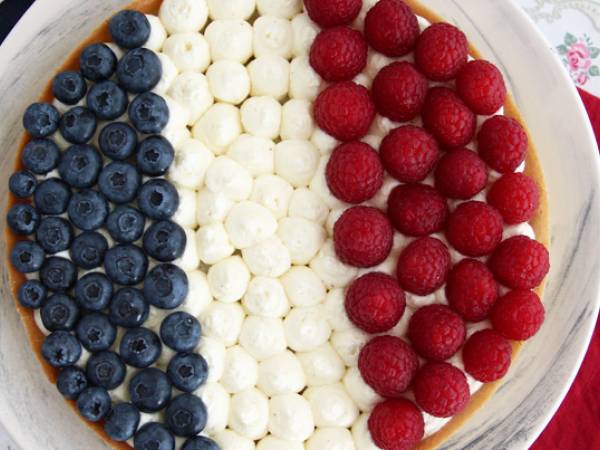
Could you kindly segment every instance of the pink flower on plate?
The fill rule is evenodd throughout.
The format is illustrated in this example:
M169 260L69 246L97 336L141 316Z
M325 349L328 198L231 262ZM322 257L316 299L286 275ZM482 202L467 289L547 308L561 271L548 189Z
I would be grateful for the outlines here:
M586 84L589 79L587 72L581 71L581 72L573 74L575 79L575 81L578 85L582 86Z
M567 53L567 59L570 67L572 71L581 70L587 70L591 66L592 62L590 55L590 51L588 47L584 42L579 41L572 44Z

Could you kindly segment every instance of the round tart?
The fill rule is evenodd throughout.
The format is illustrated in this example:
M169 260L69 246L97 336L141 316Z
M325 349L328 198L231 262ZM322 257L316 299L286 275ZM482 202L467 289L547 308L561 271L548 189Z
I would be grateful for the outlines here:
M543 323L542 286L548 270L548 213L542 171L526 129L506 89L502 73L469 47L467 35L412 0L138 0L106 22L66 60L36 103L23 112L25 133L9 185L12 194L7 215L12 287L34 351L50 380L106 443L116 449L251 450L393 450L437 448L492 395L523 341L534 335Z

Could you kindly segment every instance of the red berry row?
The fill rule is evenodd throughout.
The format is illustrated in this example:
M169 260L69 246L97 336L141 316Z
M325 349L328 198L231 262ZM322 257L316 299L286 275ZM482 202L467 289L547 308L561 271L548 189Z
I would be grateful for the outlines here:
M335 223L333 237L336 254L341 261L351 266L365 268L374 267L386 260L391 251L393 242L393 226L405 235L419 238L406 247L400 255L398 262L398 277L405 289L417 295L429 295L445 283L450 264L449 250L444 243L427 235L444 230L448 242L462 254L471 257L491 256L488 263L498 281L511 288L530 289L539 285L549 269L548 253L543 245L524 236L515 236L502 241L503 230L502 215L491 205L478 201L470 201L460 204L452 213L448 213L447 204L434 188L424 185L402 185L393 189L389 196L387 216L376 208L365 206L355 206L346 210ZM438 274L432 279L432 273Z
M389 330L398 322L404 310L404 291L423 296L431 294L446 284L445 292L448 303L465 321L478 322L488 318L499 296L499 282L515 291L528 291L540 285L549 270L548 252L542 244L525 236L514 236L502 242L491 256L487 265L475 259L463 259L452 267L449 251L443 242L433 237L421 237L410 243L399 255L395 279L386 275L393 283L384 281L381 274L370 278L366 275L356 280L347 291L346 310L351 320L360 328L370 333L381 333ZM361 242L369 229L386 245L386 251L392 245L391 228L385 221L385 216L375 208L355 207L346 211L335 225L334 233L344 232L346 227L354 232L354 239L349 241L334 241L335 248L342 261L353 261L344 257L350 252L354 258L353 248L358 246L368 258L385 259L383 255L374 253ZM383 227L379 227L376 221L367 221L365 213L374 217ZM400 292L394 291L390 284L399 288ZM519 336L506 335L512 339L520 339Z
M391 131L382 141L376 158L361 159L345 158L332 158L328 164L327 182L334 195L345 202L356 204L372 198L377 191L372 188L381 181L383 169L400 182L407 183L417 183L422 181L433 171L435 187L445 198L466 200L484 191L488 181L488 166L504 174L493 184L498 185L488 196L488 201L500 211L506 223L512 224L529 221L539 204L539 191L535 182L525 175L512 173L524 160L527 147L527 137L518 122L504 116L494 116L483 123L478 135L479 143L479 154L464 147L457 147L442 154L434 137L423 129L412 125L404 125ZM329 96L325 95L316 100L318 106L321 99L324 103L316 112L317 119L329 111L337 117L330 125L320 126L326 131L333 129L342 121L345 133L351 133L364 125L348 126L354 121L353 116L356 112L353 101L343 105L338 101L330 102ZM344 101L349 99L343 93L358 90L363 100L369 99L367 89L347 82L336 86L335 92L326 90L324 94L342 93ZM361 144L355 138L334 149L333 157ZM520 142L517 154L506 150L513 141ZM363 153L373 153L374 149L364 143ZM352 183L343 176L349 171L353 172Z
M539 329L544 317L543 307L537 295L531 291L511 291L498 300L492 311L491 319L494 329L486 329L476 332L465 341L466 331L465 325L460 316L444 305L429 305L417 310L410 319L408 336L412 346L399 337L391 336L377 336L364 346L359 356L359 369L364 380L380 395L388 399L376 406L369 420L369 427L376 444L386 449L391 448L378 438L393 432L396 440L406 436L409 424L422 422L421 412L401 396L411 387L417 404L424 412L437 417L451 417L464 409L470 400L470 391L465 374L459 369L444 361L456 354L462 346L462 357L465 371L476 380L486 383L498 380L506 374L511 363L512 347L508 339L525 339L533 335ZM390 414L398 408L411 410L410 416L390 423L379 414L391 408ZM427 362L419 368L418 356L426 358ZM384 430L387 425L393 425L393 430ZM379 304L377 309L381 310L385 307ZM423 434L416 433L420 440Z
M536 333L544 319L544 309L537 295L529 290L541 283L549 268L548 253L542 245L522 235L502 241L503 225L529 221L540 204L537 184L524 174L512 173L524 160L528 144L526 132L516 120L497 115L485 121L476 137L476 114L491 115L503 106L507 93L501 72L487 61L468 61L468 43L465 34L450 24L434 24L420 34L417 17L402 0L380 0L365 16L364 35L348 26L360 13L361 0L305 0L308 15L325 29L317 36L309 54L312 67L326 81L333 83L318 96L314 106L315 119L320 128L344 143L334 150L326 169L326 180L333 195L347 203L358 204L371 199L383 186L384 170L404 185L396 186L389 195L387 216L375 208L360 205L347 209L334 226L335 251L342 262L358 267L375 267L388 257L392 248L394 228L406 235L417 238L400 253L395 278L375 271L356 279L347 290L345 304L348 317L358 328L373 334L388 332L400 321L406 310L405 292L427 296L446 284L447 305L431 305L418 309L409 320L408 343L396 336L375 336L361 351L358 366L365 381L378 393L388 399L375 407L368 424L374 442L384 450L410 449L423 438L424 422L420 409L401 396L411 387L418 407L436 417L451 417L465 408L471 396L465 373L445 361L461 351L466 373L484 383L502 378L510 365L512 348L508 340L525 340ZM414 63L395 62L382 69L374 78L371 90L350 81L367 67L368 46L390 57L403 56L414 50ZM408 125L394 129L384 138L378 151L358 140L368 133L377 113L399 123L422 117L424 128ZM503 174L487 192L487 203L467 200L451 212L446 199L469 200L485 189L489 179L488 167ZM427 235L445 230L448 243L468 257L490 256L487 265L475 259L465 259L452 267L450 253L444 242ZM465 321L476 322L489 318L493 327L475 333L467 339ZM429 81L454 81L455 90L444 87L429 87ZM435 187L419 184L433 171ZM499 297L499 282L513 290ZM464 147L476 138L477 153ZM419 356L428 361L419 369Z

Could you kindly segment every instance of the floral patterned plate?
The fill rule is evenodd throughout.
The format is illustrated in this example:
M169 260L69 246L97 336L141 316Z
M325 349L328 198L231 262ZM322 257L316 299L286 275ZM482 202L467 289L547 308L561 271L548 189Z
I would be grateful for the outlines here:
M585 89L596 96L600 96L600 0L517 0L543 32L550 43L557 53L576 85Z

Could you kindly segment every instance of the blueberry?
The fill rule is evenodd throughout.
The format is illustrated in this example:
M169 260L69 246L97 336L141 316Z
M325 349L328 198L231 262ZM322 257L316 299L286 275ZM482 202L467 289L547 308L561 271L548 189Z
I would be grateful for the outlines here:
M69 248L73 240L73 229L68 221L59 217L49 216L42 219L36 233L36 240L48 254L54 254L65 250Z
M173 261L181 256L185 249L187 240L185 232L181 226L171 221L164 220L152 224L146 231L143 238L143 247L150 256L162 262L168 262Z
M100 43L88 45L83 51L80 56L80 69L83 76L88 79L95 82L110 78L113 74L116 68L117 62L117 58L115 54L107 45Z
M60 158L60 150L56 144L51 140L47 139L34 139L26 144L21 157L23 164L27 169L36 174L44 175L56 168L58 166Z
M102 167L102 159L98 151L90 145L73 145L64 152L58 168L59 173L62 179L73 188L89 188L95 184Z
M169 119L169 109L165 100L161 97L151 92L147 92L139 95L130 103L128 111L129 118L134 127L140 132L146 134L156 134L161 132L167 124Z
M41 246L34 242L26 240L24 241L18 241L14 246L11 253L11 262L15 270L22 273L30 273L38 271L44 263L45 253Z
M160 336L165 345L178 352L189 352L194 350L197 346L201 337L201 327L199 321L193 316L188 313L181 311L171 313L171 314L164 319L160 327Z
M185 441L185 442L181 448L181 450L220 450L220 448L216 442L209 438L204 436L195 436Z
M105 237L101 234L97 232L88 232L86 231L77 236L72 243L70 250L70 256L72 261L79 267L86 270L94 269L102 264L106 252L108 248L108 243Z
M177 353L171 360L167 369L167 374L174 387L184 392L193 392L206 381L208 374L208 366L206 361L201 355L192 353Z
M118 63L116 71L117 78L120 85L129 92L134 93L141 93L149 91L155 87L161 79L162 73L162 67L159 57L152 51L145 48L137 48L128 51Z
M59 215L64 213L67 209L71 196L71 191L67 184L61 180L56 178L50 178L40 183L37 188L34 194L34 202L37 209L41 214L52 215Z
M183 303L187 296L189 288L187 276L183 270L172 264L166 263L154 267L148 274L144 280L143 291L145 297L150 304L161 309L174 309Z
M140 412L132 403L121 403L114 406L107 416L104 425L104 429L106 433L111 439L119 442L123 442L133 438L140 421Z
M58 391L65 397L71 400L75 400L79 395L82 392L88 387L88 381L84 372L81 368L74 366L69 366L61 370L57 378L57 382L56 383Z
M127 206L118 206L109 214L106 225L108 231L113 239L120 243L130 243L139 239L143 235L145 224L145 217L141 212L134 208Z
M71 71L58 73L54 78L52 84L52 90L54 97L64 104L71 105L75 105L85 96L87 89L87 85L84 78L79 72Z
M91 311L100 311L108 307L113 293L113 286L109 279L103 273L93 272L85 275L76 282L74 290L74 295L75 299L81 308Z
M9 188L12 194L19 198L24 198L31 197L33 194L37 185L37 180L34 174L28 170L24 170L13 173L9 179Z
M10 209L7 215L7 221L9 226L14 233L21 235L31 235L37 230L40 224L40 216L34 207L28 204L17 204Z
M104 167L99 177L98 185L101 192L112 202L118 204L130 203L136 196L140 188L141 180L141 175L132 164L125 162L118 161L111 163Z
M101 131L99 135L99 143L100 149L105 156L113 160L124 160L133 155L137 145L137 134L133 128L128 124L123 122L114 122L105 126Z
M203 401L197 396L188 393L184 393L173 398L167 407L165 415L168 428L177 436L186 437L192 437L198 434L205 428L207 421L207 411Z
M105 271L108 276L113 282L126 286L131 286L140 283L144 278L146 274L148 266L148 258L140 248L130 244L124 245L118 245L113 247L108 250L105 256L104 265Z
M126 93L118 84L111 80L106 80L98 83L91 87L87 95L87 105L90 110L95 113L97 118L101 120L113 120L121 116L127 110L128 102L128 97Z
M101 351L103 352L93 354L89 359L86 365L86 374L90 382L94 385L102 387L108 390L114 389L121 385L125 378L126 372L126 367L117 354L110 351Z
M146 368L138 372L131 380L129 384L129 392L132 403L140 409L140 411L150 413L159 411L165 407L171 397L172 387L166 374L157 368Z
M73 335L66 331L55 331L46 337L42 345L41 351L42 355L47 362L54 367L62 368L74 365L80 358L82 351L80 343Z
M59 126L61 134L64 138L67 141L74 144L83 144L88 142L95 133L97 125L97 121L93 112L88 108L81 106L75 106L63 114Z
M116 325L128 328L140 327L145 321L149 313L149 307L145 300L141 291L134 288L123 288L114 295L110 304L110 320Z
M80 311L78 306L74 299L64 294L56 294L49 297L41 309L41 320L47 330L52 331L69 331L73 330L80 316Z
M103 419L108 413L111 407L111 399L106 389L99 387L88 387L81 393L77 399L76 404L79 411L82 416L89 421L93 422L97 422Z
M121 340L119 347L119 352L123 360L128 364L134 367L141 368L145 368L153 364L159 358L162 349L159 337L152 331L146 328L134 328L126 331Z
M50 104L46 103L32 103L26 110L23 116L23 125L30 135L36 138L46 137L54 133L58 128L60 118L60 114L56 108Z
M97 229L103 225L109 213L109 207L106 198L99 192L91 190L82 190L72 196L68 206L68 215L73 224L80 229L86 231L91 231Z
M61 257L53 256L54 257L47 258L40 270L40 281L49 289L56 292L63 292L73 287L77 279L77 270L74 264L70 260Z
M147 138L138 145L136 159L138 168L145 174L151 176L161 176L165 174L173 162L174 156L174 151L173 147L168 140L163 137L158 135L154 135Z
M33 309L37 309L41 307L47 298L47 288L42 283L37 280L28 280L20 285L18 292L18 299L21 305L27 308Z
M106 315L99 313L91 313L81 318L76 327L76 334L83 347L92 353L107 350L111 347L115 340L116 336L116 327L111 323ZM97 382L92 376L88 374L89 379L95 384L100 385L108 389L112 389Z
M150 422L141 427L134 437L134 450L175 450L175 439L171 432L163 425L157 422Z
M150 35L151 29L150 23L144 14L133 10L123 10L112 17L109 22L109 29L113 39L120 47L130 49L143 46L147 41Z
M143 184L139 191L138 198L138 205L141 211L148 217L155 220L162 220L171 218L175 213L179 206L179 196L175 187L169 182L163 179L152 179Z

